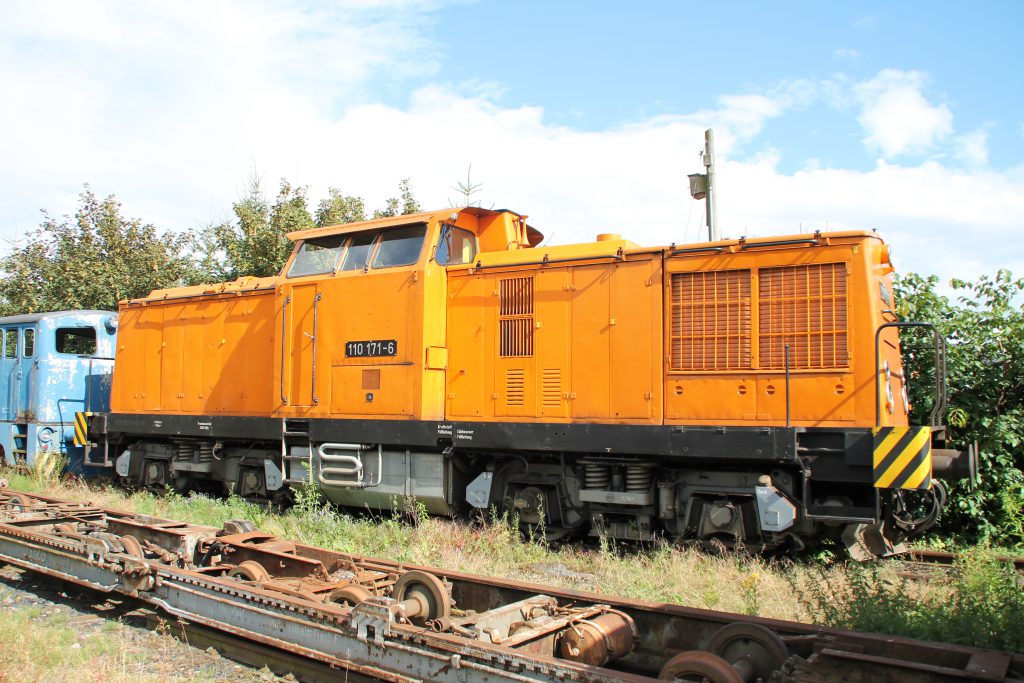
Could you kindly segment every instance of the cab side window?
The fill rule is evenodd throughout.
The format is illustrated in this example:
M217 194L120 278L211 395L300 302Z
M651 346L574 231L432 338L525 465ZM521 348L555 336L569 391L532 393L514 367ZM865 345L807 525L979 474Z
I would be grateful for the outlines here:
M73 355L95 355L97 350L97 337L95 328L57 328L55 338L55 345L57 353Z
M4 349L4 358L15 358L17 353L17 343L18 331L15 329L4 330L4 339L3 343Z
M475 235L470 231L448 225L444 225L442 230L435 254L435 260L440 265L457 265L471 263L475 257L477 252Z
M341 270L346 271L361 270L365 268L373 246L379 234L376 232L366 232L364 233L357 233L352 236L342 261Z
M412 226L387 230L382 233L381 240L372 264L372 268L383 268L414 264L418 260L425 237L425 226Z

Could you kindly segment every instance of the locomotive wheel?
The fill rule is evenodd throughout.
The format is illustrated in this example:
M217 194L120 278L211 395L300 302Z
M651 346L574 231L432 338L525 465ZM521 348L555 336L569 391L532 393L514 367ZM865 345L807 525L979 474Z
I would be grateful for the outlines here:
M144 556L143 550L140 542L133 536L130 535L120 536L119 540L124 550L124 553L137 558L143 558Z
M393 587L392 597L398 601L415 600L419 605L420 609L418 614L410 616L410 620L417 625L423 625L428 621L450 617L451 611L451 599L442 581L433 574L417 570L413 570L405 573L397 579Z
M373 596L372 593L366 587L359 584L350 584L331 591L326 598L327 603L347 604L354 606Z
M266 569L259 563L251 560L243 562L229 570L228 575L246 581L261 583L269 580L270 576Z
M789 655L787 647L779 636L773 631L759 624L736 622L723 627L713 635L707 649L726 661L735 663L744 660L756 677L767 680L773 672L781 668Z
M671 658L663 667L658 677L660 680L692 682L697 683L744 683L743 679L732 665L720 657L702 650L683 651Z

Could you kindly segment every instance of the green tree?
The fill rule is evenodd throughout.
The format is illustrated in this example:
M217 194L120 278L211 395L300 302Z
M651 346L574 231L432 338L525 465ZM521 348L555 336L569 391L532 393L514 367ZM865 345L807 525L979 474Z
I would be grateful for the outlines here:
M343 195L339 189L330 186L328 190L329 196L320 202L316 211L315 220L316 227L322 227L362 221L366 219L365 205L363 200L359 197Z
M1024 379L1024 279L1014 278L1010 272L1002 269L994 276L984 276L973 282L955 279L949 284L956 296L954 302L938 291L939 278L909 274L897 280L898 312L901 319L933 322L948 341L947 365L949 409L946 416L952 441L961 445L977 441L980 451L980 485L972 491L963 480L952 489L950 511L942 522L946 531L969 540L986 540L1010 546L1024 547ZM934 353L930 335L905 332L901 338L910 384L910 396L916 424L926 424L934 401L931 393L934 386Z
M79 206L74 216L58 220L44 211L40 227L29 234L24 244L16 247L0 261L0 294L6 314L80 308L116 310L118 300L142 296L154 289L196 282L204 275L188 256L195 246L193 235L169 233L158 234L155 226L121 216L121 205L112 195L100 200L87 185L79 196Z
M410 186L410 180L407 178L399 182L399 197L392 197L386 200L385 208L374 211L373 218L379 218L390 217L415 213L422 211L420 204L413 196Z
M286 180L281 181L276 199L272 205L268 203L259 178L254 175L250 178L247 194L233 205L236 221L222 223L214 227L212 238L206 238L216 252L224 255L220 266L211 269L213 275L219 275L223 279L232 279L248 275L263 277L277 274L291 253L292 245L286 233L315 227L307 203L307 187L294 187Z

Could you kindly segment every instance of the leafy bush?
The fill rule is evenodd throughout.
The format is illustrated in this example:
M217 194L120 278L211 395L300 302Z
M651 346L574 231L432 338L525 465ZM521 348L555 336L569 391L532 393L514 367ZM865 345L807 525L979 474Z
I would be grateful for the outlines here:
M994 277L984 276L973 282L954 279L950 283L955 301L940 292L938 278L908 274L897 282L899 319L933 322L948 341L947 371L949 408L946 417L952 441L962 446L977 440L980 451L980 485L972 491L964 480L953 487L949 509L940 529L964 542L980 541L1024 549L1024 362L1024 278L1014 278L1010 272L1002 269ZM909 375L913 418L917 424L928 424L928 414L933 404L934 352L930 335L905 332L902 339L906 368Z

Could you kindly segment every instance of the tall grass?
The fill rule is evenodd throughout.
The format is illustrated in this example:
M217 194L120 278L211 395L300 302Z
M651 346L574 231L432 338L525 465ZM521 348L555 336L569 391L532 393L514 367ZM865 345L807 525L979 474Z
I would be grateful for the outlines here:
M1020 575L1010 563L999 561L990 549L978 548L961 553L946 582L922 584L905 577L894 577L883 573L884 568L877 563L865 565L847 565L842 569L843 581L823 580L800 587L796 591L812 619L819 623L840 628L1012 651L1024 651L1024 592Z

